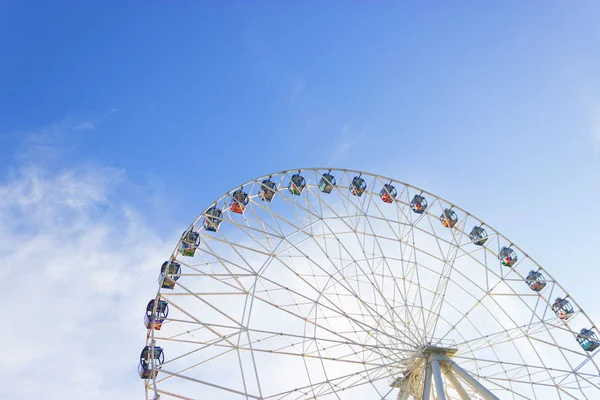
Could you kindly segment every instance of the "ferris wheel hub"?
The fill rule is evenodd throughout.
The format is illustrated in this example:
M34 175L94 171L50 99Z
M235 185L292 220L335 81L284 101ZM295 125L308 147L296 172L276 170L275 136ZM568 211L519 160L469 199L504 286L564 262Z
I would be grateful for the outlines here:
M428 345L423 349L422 353L427 355L434 354L441 354L445 355L449 357L451 357L459 350L455 347L444 347L432 345Z

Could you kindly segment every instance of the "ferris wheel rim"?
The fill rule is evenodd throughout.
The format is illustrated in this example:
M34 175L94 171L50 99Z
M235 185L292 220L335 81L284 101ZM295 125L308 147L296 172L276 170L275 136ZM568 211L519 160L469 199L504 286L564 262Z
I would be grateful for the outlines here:
M259 176L233 188L220 196L214 201L194 220L189 229L192 229L201 222L206 212L211 207L220 203L224 203L231 197L231 193L239 188L258 183L263 179L281 175L282 177L295 172L301 173L306 172L322 173L327 171L331 172L354 173L375 178L381 180L406 187L426 195L435 200L451 205L451 209L458 210L464 214L464 218L468 217L479 222L483 226L490 229L497 236L505 241L511 247L518 250L521 254L537 267L539 271L543 271L548 281L551 281L565 293L570 300L578 309L578 313L580 313L589 321L593 323L590 329L595 329L596 326L585 312L571 295L551 275L548 271L539 264L528 254L493 227L454 203L447 200L433 193L408 183L385 176L371 173L359 170L329 167L322 168L307 168L289 169L275 172ZM170 258L172 260L176 258L178 253L181 242L181 239L177 244ZM155 339L154 334L154 329L152 329L147 341L154 343ZM162 288L160 284L155 299L160 299ZM153 380L155 392L156 392L156 379ZM276 194L285 187L281 186L277 190ZM568 325L568 321L562 320L563 324ZM370 195L375 195L374 189ZM256 193L249 196L255 197ZM467 231L462 233L466 235Z
M349 172L378 178L408 187L451 205L454 208L461 211L466 215L480 222L481 226L485 226L492 230L495 234L504 239L510 247L516 249L538 267L540 271L544 271L547 277L551 280L565 292L574 305L591 321L589 317L582 308L570 294L558 281L554 279L549 271L543 267L531 256L515 243L491 225L486 222L482 219L470 213L457 204L442 197L412 184L392 178L388 176L376 174L362 170L351 169L335 167L310 167L308 168L297 168L275 171L271 173L258 176L232 188L227 191L220 196L207 207L195 218L190 227L194 226L201 221L205 214L212 206L217 204L230 197L232 192L237 189L259 181L279 174L284 175L291 173L307 171L315 171L320 172L327 171L332 172L336 171L341 172ZM171 257L175 256L178 251L178 243L172 253ZM595 324L590 328L597 328Z

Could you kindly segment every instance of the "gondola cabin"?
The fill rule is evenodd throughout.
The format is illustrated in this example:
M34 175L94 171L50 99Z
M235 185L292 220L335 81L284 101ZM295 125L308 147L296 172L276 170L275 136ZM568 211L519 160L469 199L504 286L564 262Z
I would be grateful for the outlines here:
M380 198L386 203L392 203L396 197L397 195L397 191L394 186L390 183L389 183L384 185L384 186L380 192Z
M538 271L531 270L533 271L530 271L526 278L526 282L530 288L531 290L539 292L540 291L546 286L546 282L542 274Z
M276 185L275 182L274 182L269 179L266 179L261 182L261 189L259 193L259 197L262 201L271 202L274 196L276 191L275 190Z
M160 330L164 322L168 315L169 310L167 302L163 300L159 300L157 303L155 299L153 299L148 303L144 320L144 323L147 329L151 329Z
M479 226L474 226L469 235L470 239L474 244L479 246L483 246L488 239L488 237L487 233L484 228L483 228Z
M247 205L249 201L248 193L246 193L240 188L231 194L232 200L230 209L235 213L243 214Z
M288 185L288 189L291 194L296 195L300 195L305 187L306 185L306 181L304 177L299 174L293 174Z
M426 209L428 205L428 203L426 199L421 195L415 195L411 201L410 205L413 212L419 214L423 214Z
M148 379L155 378L157 375L161 365L164 363L164 357L163 348L155 346L153 350L151 346L145 346L142 351L140 358L140 362L138 366L138 373L142 379Z
M457 213L450 209L444 209L443 213L440 216L440 221L443 225L445 227L449 228L453 228L456 224L458 222L458 218Z
M187 230L182 236L180 248L180 252L183 256L194 257L198 244L199 234L191 230Z
M319 182L318 186L321 192L329 194L332 191L336 184L336 180L334 176L329 173L324 173L326 174L323 174Z
M582 329L578 335L577 334L577 339L581 347L586 351L591 352L597 349L600 345L600 341L592 329Z
M167 289L173 289L176 281L180 278L181 274L181 266L178 262L172 261L165 261L161 267L161 272L159 276L159 284L161 284L161 287Z
M518 258L516 253L512 248L508 247L502 247L502 248L499 253L498 257L501 262L503 266L511 267L517 262Z
M553 311L560 319L565 320L569 319L574 313L573 307L568 300L559 297L554 302L551 307Z
M212 232L216 232L218 229L223 219L221 210L213 206L206 211L204 215L205 219L204 220L204 226L205 230Z
M367 187L367 185L365 181L362 177L359 176L355 176L349 186L350 192L353 195L360 197L365 191Z

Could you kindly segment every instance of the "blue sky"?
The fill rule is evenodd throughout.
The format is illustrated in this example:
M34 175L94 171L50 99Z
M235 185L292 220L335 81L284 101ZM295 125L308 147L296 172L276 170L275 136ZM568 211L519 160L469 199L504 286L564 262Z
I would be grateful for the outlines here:
M597 275L596 246L600 221L595 204L600 192L600 4L596 2L482 2L314 2L199 2L133 1L129 2L17 1L0 1L0 168L3 271L7 273L17 259L28 265L22 283L33 291L22 300L22 310L34 310L43 275L60 272L44 269L52 259L59 265L72 265L71 255L78 254L77 275L89 276L103 264L96 259L88 265L90 255L121 263L89 303L102 299L123 309L138 326L122 330L129 343L142 345L144 332L140 321L144 306L155 287L155 266L128 271L126 265L164 258L158 250L170 251L180 230L212 200L245 181L268 172L299 167L332 165L383 174L424 188L460 205L488 222L524 248L574 294L591 315L599 316L595 281L584 277ZM131 365L131 379L122 378L110 397L128 399L143 389L134 372L138 347L118 365ZM39 398L40 392L21 392L31 377L26 367L13 378L22 384L0 388L2 398ZM19 246L27 237L39 242L46 253L21 258ZM22 324L0 334L3 344L21 336ZM58 303L66 315L88 312L65 300ZM137 231L151 239L144 240L145 255L135 250ZM131 232L128 240L116 247L112 241L119 232ZM123 275L131 287L111 292L110 286L117 283ZM95 393L105 393L112 380L108 372ZM110 347L110 337L90 332L91 336ZM72 249L60 249L61 242L84 241ZM105 233L98 238L87 237L92 226ZM19 294L8 290L2 304ZM44 393L44 398L72 398L62 395ZM48 286L47 297L60 289Z

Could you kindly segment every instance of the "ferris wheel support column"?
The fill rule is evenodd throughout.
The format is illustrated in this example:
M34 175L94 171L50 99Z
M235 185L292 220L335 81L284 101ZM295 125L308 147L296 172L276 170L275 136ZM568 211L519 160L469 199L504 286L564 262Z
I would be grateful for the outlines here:
M482 396L486 400L501 400L492 393L474 378L449 358L445 355L441 354L437 356L443 361L446 362L450 369L458 375Z
M431 393L432 371L431 365L428 361L426 364L426 374L425 378L423 396L422 400L429 400L430 398Z
M446 400L446 396L444 390L443 380L439 363L436 357L432 357L430 362L433 373L433 377L434 377L437 396L437 400Z
M451 384L457 392L461 400L471 400L470 396L468 394L463 387L458 379L455 375L446 365L442 365L442 370L445 376L447 377Z

